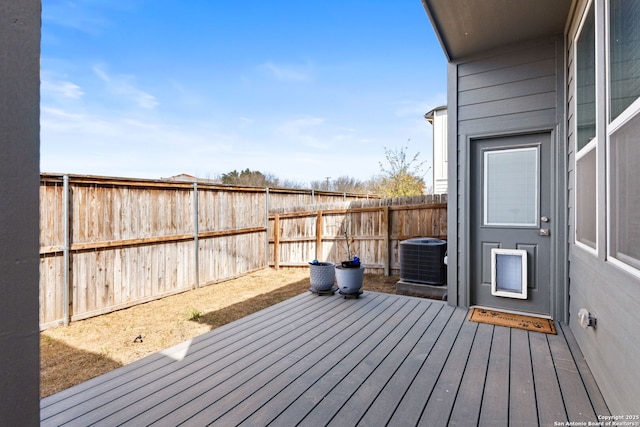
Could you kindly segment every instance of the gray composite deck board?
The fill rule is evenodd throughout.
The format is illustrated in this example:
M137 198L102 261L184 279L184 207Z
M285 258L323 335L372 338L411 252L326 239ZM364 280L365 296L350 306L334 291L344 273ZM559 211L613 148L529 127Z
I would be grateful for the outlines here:
M293 302L272 313L266 312L261 316L256 316L253 323L236 325L228 328L218 335L204 335L190 344L178 346L166 352L157 354L88 382L84 391L78 394L62 392L43 401L42 417L48 417L55 408L60 409L62 405L54 405L57 400L75 410L67 410L50 419L53 424L61 424L81 414L85 422L93 422L114 414L124 421L128 412L140 413L159 396L163 398L164 391L174 390L193 376L201 377L204 366L222 370L261 344L265 346L279 335L286 335L284 327L299 318L304 321L309 309L322 310L335 310L334 306L329 306L326 301L317 300L311 304L297 305ZM190 357L179 362L172 357L173 352L178 354L188 349ZM262 336L258 339L253 339L258 332ZM90 410L95 405L99 406Z
M535 398L534 382L530 356L529 337L529 333L523 330L517 329L511 329L511 349L510 390L509 413L510 425L527 426L535 427L539 425L537 418L537 410L536 405L526 404Z
M484 390L487 371L487 361L490 353L493 334L493 327L486 324L479 324L474 339L467 364L467 366L476 367L472 369L465 369L464 373L449 422L450 426L465 426L478 424L479 420L480 410L482 405L483 393L477 390Z
M306 426L395 425L553 425L554 421L595 421L598 414L607 415L607 408L569 329L559 326L557 336L468 322L466 310L438 301L365 291L358 300L305 293L203 335L42 400L41 405L41 426L188 425Z
M405 390L417 369L411 370L406 367L413 365L411 361L418 358L416 354L424 350L425 334L427 330L433 332L442 330L451 313L444 305L432 304L420 320L388 355L384 360L366 379L362 377L362 382L357 389L342 405L331 421L337 425L356 425L366 414L374 418L385 415L389 416L392 410L400 400ZM406 388L397 388L403 383Z
M409 388L405 393L397 408L394 411L390 423L394 425L417 425L422 415L425 406L430 399L433 390L456 340L466 317L466 311L462 310L456 310L452 315L450 319L442 333L413 379ZM439 399L444 396L438 396Z
M449 354L435 386L431 392L432 395L440 397L428 400L419 422L420 426L446 425L449 420L465 370L475 335L478 327L478 323L472 322L464 322Z
M286 333L281 339L267 343L259 342L251 343L250 348L232 356L235 360L232 366L227 366L209 376L202 372L194 372L196 379L178 390L172 390L171 399L166 399L153 408L153 412L147 412L131 419L131 425L144 425L156 422L178 424L187 421L193 425L202 425L202 418L212 421L235 406L240 404L266 381L283 373L291 373L292 364L306 355L318 358L322 353L317 350L325 344L324 351L330 351L331 347L330 341L333 336L333 329L342 321L349 321L354 318L354 324L364 322L375 314L374 306L390 304L387 296L376 296L360 306L343 305L343 310L335 310L324 322L322 317L307 319L297 325L291 321L288 327L278 327L283 333L299 325L299 334L294 337Z
M283 389L278 395L282 404L279 414L272 411L261 412L271 412L269 418L256 418L247 424L262 425L273 421L281 425L295 425L301 422L314 408L322 403L325 409L324 416L334 413L341 399L340 394L332 394L332 390L360 366L365 370L368 364L364 361L369 356L368 363L375 363L375 359L381 356L387 346L394 346L405 332L405 328L409 327L421 315L420 311L415 311L417 304L413 302L404 305L394 312L379 326L374 326L361 337L354 340L348 336L344 337L343 344L320 362L305 370L300 377ZM369 340L370 333L381 334L382 340Z
M494 327L492 341L489 358L487 362L487 375L483 392L483 401L480 414L479 425L485 426L508 425L509 415L509 370L511 339L510 329L503 327Z
M547 334L530 334L530 349L533 371L535 394L536 392L537 412L538 420L540 425L553 425L554 421L568 420L564 405L560 388L557 379L557 375L553 361L549 345Z
M251 384L247 384L246 389L226 395L224 405L212 405L189 420L197 425L210 420L219 421L221 425L231 425L242 420L232 416L220 416L220 414L227 415L227 411L237 408L238 402L245 393L250 393L257 388L260 393L252 394L252 406L247 410L252 410L255 406L266 403L277 391L277 396L285 396L286 401L294 397L300 397L314 381L324 376L333 374L332 368L341 362L350 363L347 359L356 348L364 343L375 333L384 329L385 324L374 320L386 320L384 313L396 314L405 304L385 296L383 302L372 307L365 315L342 327L338 325L322 338L316 337L309 345L299 349L278 363L272 370L263 371ZM274 404L277 409L284 412L287 408L286 404ZM379 315L385 318L376 319Z
M569 326L564 324L559 324L561 329L559 332L568 343L568 347L571 352L576 365L582 379L589 398L596 414L604 414L610 412L597 385L578 346L577 341L569 329Z
M378 424L383 425L387 423L406 395L418 372L426 360L436 342L443 334L455 310L448 306L444 306L435 319L428 327L428 333L423 334L395 372L391 378L377 396L370 396L373 400L369 408L359 421L357 425L373 425ZM422 401L426 403L426 396Z
M571 395L572 399L565 399L565 406L567 414L567 419L589 419L596 418L598 414L596 414L587 390L584 385L584 381L581 376L572 354L568 346L564 337L565 331L558 327L558 335L550 338L550 347L556 369L559 384L562 391L563 395Z

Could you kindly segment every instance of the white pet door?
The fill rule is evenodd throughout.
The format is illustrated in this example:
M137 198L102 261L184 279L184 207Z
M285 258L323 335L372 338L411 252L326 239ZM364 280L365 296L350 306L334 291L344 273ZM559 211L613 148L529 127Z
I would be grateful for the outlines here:
M527 299L527 252L524 250L492 248L491 251L491 294L497 296L521 299Z

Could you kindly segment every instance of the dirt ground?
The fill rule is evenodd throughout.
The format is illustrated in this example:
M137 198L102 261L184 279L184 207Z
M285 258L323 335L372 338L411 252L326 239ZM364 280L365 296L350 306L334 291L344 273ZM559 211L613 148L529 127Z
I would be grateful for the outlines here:
M265 269L240 278L216 284L97 317L46 330L41 333L41 397L45 397L197 336L230 322L307 291L310 285L308 268L293 269ZM363 290L393 293L399 276L366 275Z

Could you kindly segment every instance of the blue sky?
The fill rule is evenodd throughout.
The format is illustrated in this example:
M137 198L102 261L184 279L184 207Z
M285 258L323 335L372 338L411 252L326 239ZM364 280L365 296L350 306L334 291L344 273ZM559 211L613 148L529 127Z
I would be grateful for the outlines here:
M312 2L293 0L43 0L41 75L41 171L48 172L144 178L163 178L182 173L211 178L223 173L247 168L302 183L347 175L364 181L380 173L379 162L384 162L385 147L392 149L407 146L409 155L420 151L420 159L431 165L431 127L422 117L428 110L446 103L446 61L420 0L327 0Z

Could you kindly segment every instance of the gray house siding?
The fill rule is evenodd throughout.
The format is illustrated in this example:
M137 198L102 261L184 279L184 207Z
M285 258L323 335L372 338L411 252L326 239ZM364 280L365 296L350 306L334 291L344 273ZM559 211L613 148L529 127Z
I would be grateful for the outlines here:
M567 74L568 109L567 113L568 157L568 217L570 292L570 327L608 404L612 414L638 414L640 402L640 365L638 361L640 350L640 279L607 261L606 226L606 156L601 144L598 149L598 250L596 255L575 244L575 213L574 209L575 185L575 118L574 73L571 65L574 57L573 43L581 16L587 2L581 1L567 37L567 56L569 64ZM604 2L596 0L596 33L597 51L604 52ZM597 319L597 328L582 329L577 323L577 312L584 307ZM602 118L600 123L606 123L605 102L598 102L596 114ZM597 130L598 141L606 141L607 130L601 125ZM600 69L604 69L604 55L598 55ZM606 93L597 94L603 99Z
M547 7L558 6L547 13L567 23L556 26L546 34L563 33L557 38L523 42L523 33L550 21L546 17L532 22L522 30L501 25L540 9L537 1L524 1L506 10L501 2L488 2L473 6L461 0L422 0L449 60L448 78L449 148L449 243L448 290L450 304L464 306L470 305L470 259L472 255L469 220L476 213L471 210L469 159L471 143L478 138L549 129L555 142L552 178L555 183L555 205L552 210L555 223L552 229L555 249L551 269L556 281L552 304L554 318L569 324L612 414L637 415L640 409L640 273L609 257L608 180L613 181L607 174L616 170L608 163L607 66L609 43L607 39L607 9L612 0L576 0L548 3ZM576 118L574 41L583 15L590 2L595 6L596 110L596 176L591 178L597 190L597 232L586 237L597 239L597 250L590 250L575 241L576 223ZM458 21L449 17L465 8L468 12L465 23L477 32L486 32L485 38L475 38L466 45L466 31L460 32ZM577 313L584 307L597 319L597 327L584 329L578 323ZM637 7L637 2L618 2L613 9L625 16ZM637 127L638 109L632 105L628 110ZM500 50L487 51L500 43L506 44ZM626 69L631 70L638 63L635 57ZM595 99L587 91L585 100ZM630 90L628 96L636 97L637 92ZM489 19L480 15L488 9Z
M0 124L0 222L0 371L0 426L39 426L39 321L38 317L39 289L39 120L40 0L0 0Z
M542 131L550 131L553 138L555 196L553 233L557 255L552 258L556 260L566 252L566 230L556 224L565 224L565 145L558 143L565 138L564 124L561 119L564 108L564 41L560 36L507 47L476 57L449 63L449 134L457 136L455 145L450 143L449 156L458 162L450 162L449 172L450 194L457 194L456 198L449 198L449 224L457 224L449 229L449 254L456 253L457 257L449 256L449 300L452 305L468 306L470 302L468 287L470 279L468 245L470 233L468 225L470 176L468 171L469 163L469 143L478 138ZM564 264L555 262L551 267L555 285L555 292L552 298L552 311L555 319L566 320L566 275Z

